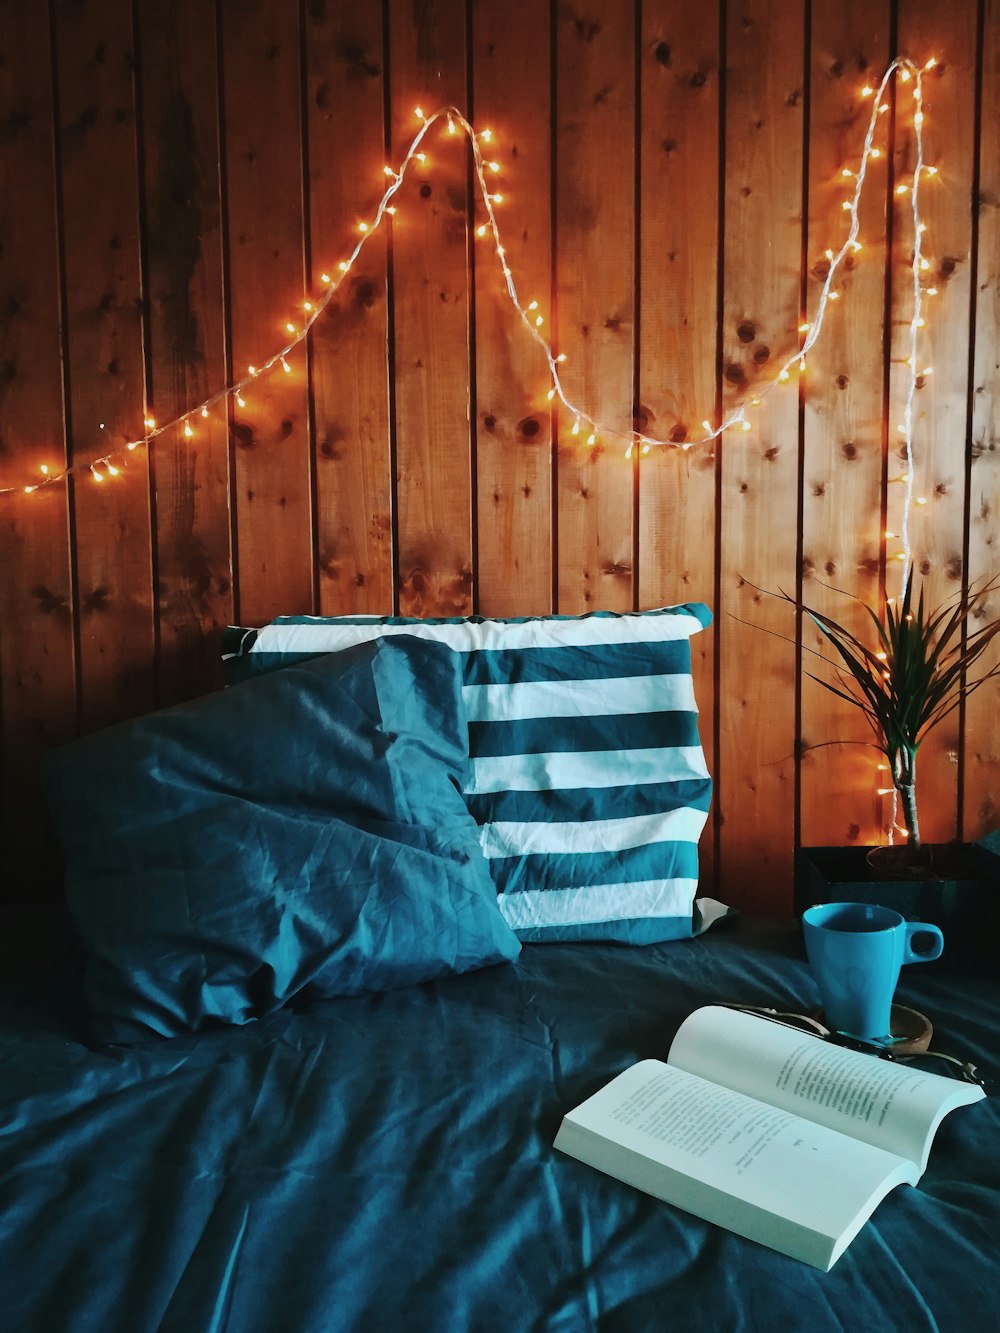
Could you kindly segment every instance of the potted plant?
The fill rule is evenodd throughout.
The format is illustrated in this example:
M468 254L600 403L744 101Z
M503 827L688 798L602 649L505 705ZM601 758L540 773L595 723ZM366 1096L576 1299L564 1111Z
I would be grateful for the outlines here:
M973 922L983 910L995 916L1000 892L1000 856L983 844L927 846L921 842L917 794L917 755L922 740L979 687L1000 675L1000 662L985 670L981 659L1000 631L1000 618L977 626L974 613L986 596L1000 585L1000 578L985 581L930 611L921 590L914 605L913 575L909 575L900 598L886 600L881 618L865 603L872 630L871 647L835 619L783 593L776 594L809 616L837 653L836 662L817 654L834 679L808 673L822 686L861 711L873 732L873 745L885 755L898 798L906 832L906 844L873 848L802 848L799 857L796 904L800 909L814 902L840 900L878 901L914 919L930 920L974 938Z

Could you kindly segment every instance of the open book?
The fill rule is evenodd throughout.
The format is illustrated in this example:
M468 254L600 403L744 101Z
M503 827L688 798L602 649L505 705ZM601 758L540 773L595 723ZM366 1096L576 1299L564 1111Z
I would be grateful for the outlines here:
M754 1015L713 1005L696 1011L680 1026L665 1063L648 1059L628 1069L563 1118L555 1147L619 1179L709 1221L820 1268L830 1269L890 1189L901 1183L916 1184L925 1169L933 1136L945 1113L985 1096L977 1086L881 1060Z

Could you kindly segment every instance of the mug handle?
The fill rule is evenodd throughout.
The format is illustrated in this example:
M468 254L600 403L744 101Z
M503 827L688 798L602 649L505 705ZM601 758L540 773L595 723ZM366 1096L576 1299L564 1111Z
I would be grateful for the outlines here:
M906 922L903 964L933 961L941 956L944 944L942 931L934 924L922 922ZM915 948L913 940L922 936L924 937L923 947Z

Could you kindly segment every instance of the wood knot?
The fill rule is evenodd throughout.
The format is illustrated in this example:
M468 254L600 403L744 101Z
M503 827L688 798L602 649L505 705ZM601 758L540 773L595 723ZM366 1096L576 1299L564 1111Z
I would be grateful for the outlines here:
M432 194L432 188L429 183L425 182L421 184L419 191L420 197L424 199L430 198Z
M671 443L680 444L686 441L688 433L687 429L683 424L677 423L670 432L669 437Z
M849 381L847 376L843 374L836 376L835 383L839 390L845 390L848 386Z
M655 60L661 65L665 67L669 67L671 60L671 50L669 45L665 41L660 41L655 47L653 52Z
M754 325L748 321L744 321L739 324L737 328L737 335L741 343L747 344L753 341L756 335Z
M527 439L532 439L538 435L540 430L540 424L535 417L527 417L518 424L518 431L520 435Z
M746 374L742 366L739 363L731 362L726 365L724 374L728 382L735 384L743 384L746 380Z
M762 365L768 361L770 356L770 351L768 346L764 344L760 344L753 350L752 358L755 364Z

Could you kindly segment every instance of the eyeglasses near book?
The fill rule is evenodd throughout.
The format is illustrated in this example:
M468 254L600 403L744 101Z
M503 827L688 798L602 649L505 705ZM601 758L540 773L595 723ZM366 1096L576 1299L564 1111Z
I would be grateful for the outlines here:
M990 1092L995 1079L982 1073L977 1065L958 1056L931 1049L911 1032L887 1037L883 1042L863 1040L827 1027L820 1016L778 1010L772 1007L751 1005L735 1002L720 1002L727 1008L752 1014L807 1033L832 1044L865 1053L880 1059L958 1078ZM915 1011L906 1010L926 1025L927 1043L933 1031L929 1022Z

